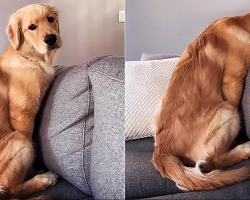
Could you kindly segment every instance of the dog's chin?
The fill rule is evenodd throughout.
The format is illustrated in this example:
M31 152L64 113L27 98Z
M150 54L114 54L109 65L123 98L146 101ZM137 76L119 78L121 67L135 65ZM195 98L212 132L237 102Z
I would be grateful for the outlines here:
M48 47L48 51L59 49L61 47L57 44L53 44L55 45L48 45L47 49Z

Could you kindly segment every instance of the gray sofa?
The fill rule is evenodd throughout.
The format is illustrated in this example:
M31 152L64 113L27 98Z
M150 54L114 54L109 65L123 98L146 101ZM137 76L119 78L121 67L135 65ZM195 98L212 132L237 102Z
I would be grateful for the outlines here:
M184 192L178 189L172 180L162 178L159 172L155 168L152 163L152 156L154 148L154 138L145 138L136 140L126 141L125 145L126 157L125 186L126 196L127 199L250 199L250 180L239 183L235 185L216 190L206 191ZM240 107L240 111L242 120L242 128L238 137L237 140L242 141L248 141L250 137L250 116L250 72L247 77L242 102ZM151 54L143 54L141 60L154 60L165 59L178 56L177 55ZM250 160L246 160L230 168L238 168L244 166L250 167Z
M41 107L36 119L35 128L33 136L36 155L34 166L35 170L39 170L43 169L55 172L60 176L58 183L54 186L36 194L33 196L46 195L53 195L60 199L125 199L125 172L124 119L124 57L104 56L93 59L92 61L69 67L55 66L56 76L51 86L43 100Z
M34 165L36 170L44 169L54 171L61 176L57 184L35 195L48 194L54 195L60 199L124 199L126 193L126 199L241 199L250 199L250 180L232 186L217 190L190 192L182 192L176 187L175 183L167 179L163 179L152 163L152 155L154 148L154 142L153 137L125 142L124 129L124 58L120 57L104 56L80 65L68 67L57 66L55 79L43 101L41 108L37 116L34 134L34 141L37 156ZM250 127L247 123L250 118L250 89L250 73L247 78L242 103L242 128L240 140L248 140L246 133L250 137ZM250 159L232 167L250 166ZM164 55L158 55L157 59L168 58ZM149 59L154 59L151 54Z

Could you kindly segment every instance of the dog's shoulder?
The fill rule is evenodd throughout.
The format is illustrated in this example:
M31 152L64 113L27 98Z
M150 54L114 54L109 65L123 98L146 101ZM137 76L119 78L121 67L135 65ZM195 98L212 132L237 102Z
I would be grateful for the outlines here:
M1 56L0 59L0 69L1 67L4 69L12 76L13 76L13 71L15 71L15 74L19 73L19 72L24 74L25 72L26 74L29 72L33 74L35 76L45 79L50 82L53 79L54 75L54 70L52 64L52 63L47 62L38 57L34 56L30 57L26 57L21 55L15 51L9 46L6 50Z

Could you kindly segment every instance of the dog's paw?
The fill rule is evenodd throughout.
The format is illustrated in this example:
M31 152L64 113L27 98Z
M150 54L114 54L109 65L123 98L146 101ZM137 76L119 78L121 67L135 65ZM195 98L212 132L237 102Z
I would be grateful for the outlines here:
M200 160L196 162L196 164L195 168L197 168L200 172L205 173L209 173L211 170L208 162L204 160Z
M190 191L186 188L184 187L183 187L176 183L176 185L178 188L184 192Z
M247 153L248 157L250 157L250 141L247 142L242 144L236 147L237 149L237 147L242 149L243 151Z
M43 183L45 187L46 188L50 186L54 186L57 182L57 180L59 176L56 174L50 171L51 172L43 173L45 174L40 174L35 177L37 179Z

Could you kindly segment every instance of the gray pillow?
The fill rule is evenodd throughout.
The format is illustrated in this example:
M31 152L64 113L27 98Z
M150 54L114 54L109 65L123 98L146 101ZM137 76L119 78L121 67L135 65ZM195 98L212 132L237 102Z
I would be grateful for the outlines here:
M59 67L54 81L43 102L41 109L41 115L39 123L38 134L43 162L47 168L55 172L86 194L91 194L90 181L90 162L91 146L94 123L94 107L92 90L88 75L88 69L90 65L103 59L103 57L92 60L91 62L69 67Z
M90 80L92 84L94 100L94 110L95 116L94 118L95 124L92 143L91 154L91 162L90 177L93 199L125 199L125 147L124 140L125 142L124 125L124 91L125 93L124 84L124 57L108 57L91 66L89 73Z
M242 100L241 105L241 109L243 117L243 123L242 125L245 129L246 133L248 137L249 140L250 138L250 73L248 72L245 82L245 86L244 88Z
M157 60L167 59L172 58L180 57L179 55L171 54L173 55L169 54L151 54L143 53L141 57L140 61Z

